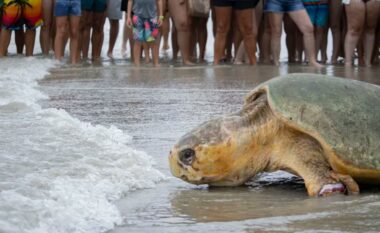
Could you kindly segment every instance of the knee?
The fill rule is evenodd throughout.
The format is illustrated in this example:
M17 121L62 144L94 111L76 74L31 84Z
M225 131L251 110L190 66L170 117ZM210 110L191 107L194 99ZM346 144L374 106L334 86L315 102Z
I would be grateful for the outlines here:
M216 26L216 32L218 35L227 36L227 33L228 35L230 29L228 25L218 24Z
M176 30L182 32L186 31L184 32L186 32L190 30L190 23L186 21L181 21L177 24L179 25L176 25Z
M279 28L275 27L272 27L270 31L270 33L271 37L276 38L281 38L281 33L282 35L281 31L281 28L277 27Z
M77 39L79 37L79 33L78 29L71 29L70 31L70 35L71 39Z
M66 32L66 25L59 25L58 24L56 33L61 36L63 36Z
M50 23L51 22L44 22L44 23L41 28L41 30L46 31L50 31L51 28Z
M95 21L94 25L93 26L93 30L95 33L99 33L103 32L103 25L98 22Z
M314 27L311 23L309 24L304 26L301 30L304 35L311 34L315 33L314 32Z
M362 27L356 26L351 26L350 28L349 26L348 33L354 36L360 36L360 35L362 31Z

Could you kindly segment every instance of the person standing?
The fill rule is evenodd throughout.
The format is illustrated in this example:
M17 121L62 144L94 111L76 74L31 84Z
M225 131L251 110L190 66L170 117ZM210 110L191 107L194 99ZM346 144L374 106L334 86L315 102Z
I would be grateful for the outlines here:
M81 4L80 0L57 0L54 9L54 15L56 18L56 35L54 43L54 47L55 57L58 60L62 60L64 56L64 46L66 42L66 35L69 34L70 42L70 60L71 64L76 64L78 61L77 53L79 40L79 26L81 14ZM66 31L69 30L69 32Z
M184 65L194 65L190 60L190 42L191 38L190 34L191 26L191 22L187 7L186 0L168 0L167 5L168 3L169 12L173 22L172 28L175 28L177 42L179 49L181 53L182 59Z
M316 57L314 33L313 25L307 13L301 0L267 0L264 7L264 11L268 13L269 20L271 31L271 46L273 61L275 65L279 66L279 60L281 45L282 24L284 15L286 12L290 17L296 24L302 33L303 37L305 52L308 59L310 65L319 68L324 67L317 62Z
M54 6L55 0L42 0L42 10L43 24L41 28L40 35L40 41L42 53L46 56L49 55L49 51L51 47L51 37L50 37L53 24L53 18Z
M80 40L79 55L81 54L83 60L87 60L89 51L90 41L92 46L92 54L91 60L94 62L99 62L101 57L101 52L103 43L104 31L104 26L106 14L107 4L106 0L81 0L81 4L82 14L80 25Z
M345 46L345 66L350 67L352 66L352 58L354 54L354 50L358 45L359 40L364 30L363 38L364 56L364 62L367 67L371 66L371 60L374 46L375 42L375 33L378 22L380 11L380 1L376 0L344 0L345 7L347 18L347 24L348 30L345 39L344 48Z
M110 24L110 28L109 45L107 55L109 58L113 59L113 51L117 38L119 31L119 20L122 19L121 2L121 0L108 0L107 3L107 16L109 20Z
M321 54L321 61L324 65L327 60L326 50L326 46L323 46L325 39L327 35L327 29L329 17L329 11L328 0L303 0L304 5L312 23L314 26L314 31L316 46L315 44L316 52L316 60L320 50Z
M156 47L160 45L156 41L160 35L159 28L162 24L163 19L163 7L162 0L129 0L128 5L128 10L127 25L131 27L133 26L134 46L134 65L139 66L140 64L141 52L143 44L146 43L153 52L153 63L155 67L159 66L159 49ZM132 10L134 14L132 18L132 16Z
M245 47L249 61L249 64L254 65L256 64L256 42L257 32L255 18L253 9L257 4L260 0L253 0L249 1L243 0L212 0L212 4L215 9L215 13L216 15L215 19L216 23L216 35L214 45L214 65L218 65L223 55L228 33L230 29L231 25L231 18L233 14L233 10L236 10L237 23L242 35Z
M29 0L19 1L7 0L3 0L3 5L2 24L3 30L1 30L0 39L0 57L3 57L7 55L7 51L10 43L11 35L11 31L14 31L23 29L25 24L26 29L25 34L25 38L26 56L33 56L34 46L35 42L36 28L40 27L43 23L42 16L42 0Z

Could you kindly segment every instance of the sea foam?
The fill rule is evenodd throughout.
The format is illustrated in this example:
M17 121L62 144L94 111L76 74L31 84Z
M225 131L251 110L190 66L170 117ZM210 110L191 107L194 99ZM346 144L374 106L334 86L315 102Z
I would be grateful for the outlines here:
M71 116L65 110L52 108L44 109L38 104L39 100L49 98L39 90L37 81L45 76L50 68L54 67L55 63L49 59L31 58L12 58L2 60L0 64L0 207L0 232L29 232L33 233L56 232L104 232L123 222L122 217L113 202L129 192L137 189L154 187L155 183L164 179L163 175L154 168L150 157L143 152L134 150L130 147L131 137L121 130L113 126L107 127L83 122Z

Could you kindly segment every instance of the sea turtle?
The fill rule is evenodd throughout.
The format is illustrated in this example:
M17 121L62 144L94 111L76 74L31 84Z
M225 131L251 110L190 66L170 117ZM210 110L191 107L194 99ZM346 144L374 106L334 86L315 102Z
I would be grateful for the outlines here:
M279 170L287 171L303 178L309 196L325 196L335 193L359 193L358 183L380 183L380 87L367 83L351 80L320 75L304 74L292 74L271 79L254 89L246 98L242 109L236 113L205 122L181 138L171 150L169 158L172 175L194 184L208 184L212 186L235 186L243 184L260 172L269 172Z

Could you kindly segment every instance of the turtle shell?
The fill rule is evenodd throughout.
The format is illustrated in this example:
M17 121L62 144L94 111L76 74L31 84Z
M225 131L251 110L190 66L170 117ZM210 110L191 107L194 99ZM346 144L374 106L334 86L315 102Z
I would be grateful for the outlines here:
M275 115L282 119L289 125L308 133L314 137L322 144L329 146L335 155L345 163L356 168L376 170L380 170L380 87L375 85L363 82L321 75L307 74L291 74L269 80L258 87L247 97L246 101L250 101L258 93L266 91L269 104Z

